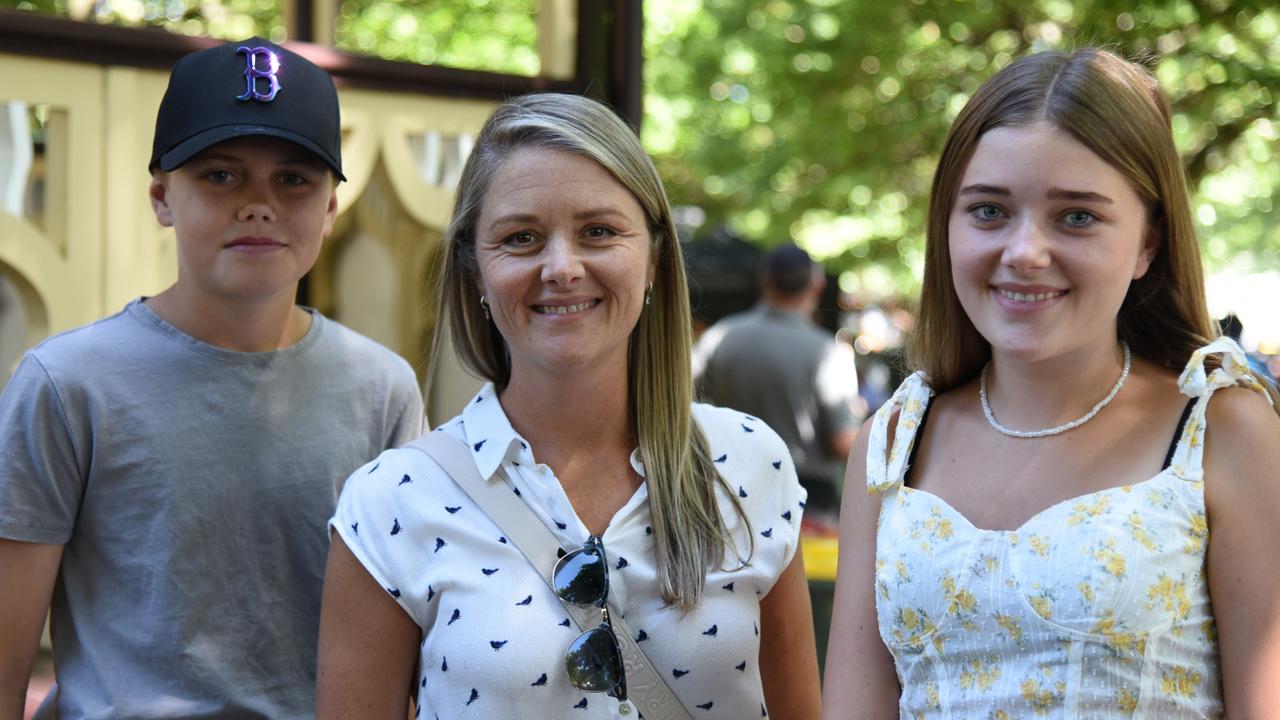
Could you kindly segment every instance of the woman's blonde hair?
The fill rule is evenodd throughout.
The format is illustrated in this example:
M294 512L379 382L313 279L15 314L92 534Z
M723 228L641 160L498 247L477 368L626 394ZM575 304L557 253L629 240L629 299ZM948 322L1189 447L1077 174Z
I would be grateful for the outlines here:
M1148 209L1148 226L1159 238L1150 267L1144 275L1131 283L1117 317L1118 336L1129 343L1134 353L1165 368L1180 372L1194 351L1218 334L1207 311L1203 274L1184 172L1172 137L1169 105L1153 76L1142 67L1103 49L1085 48L1070 53L1044 52L1024 57L1007 66L983 84L958 115L949 131L934 178L928 210L926 260L917 324L908 342L908 363L926 373L933 388L940 393L974 378L990 356L990 347L963 310L955 290L950 262L948 224L964 172L980 138L992 128L1048 123L1067 132L1127 178Z
M459 182L455 208L446 232L436 341L433 350L433 366L443 350L443 332L448 332L464 366L503 390L511 378L510 358L505 340L482 311L475 250L478 217L490 183L502 164L518 148L538 147L576 154L597 162L637 199L646 214L656 272L649 301L631 335L629 346L629 407L645 469L662 598L680 608L690 608L700 600L708 567L722 563L732 539L718 510L716 491L718 485L737 506L737 500L713 466L706 438L692 419L691 320L685 269L669 204L658 173L633 132L609 107L583 96L548 93L527 95L504 102L485 123L467 160Z

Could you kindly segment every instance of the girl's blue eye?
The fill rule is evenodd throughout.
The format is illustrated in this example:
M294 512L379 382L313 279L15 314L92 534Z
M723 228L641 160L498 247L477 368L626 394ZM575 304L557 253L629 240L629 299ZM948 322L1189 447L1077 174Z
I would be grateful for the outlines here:
M1097 218L1090 212L1082 210L1074 210L1065 214L1064 219L1069 227L1076 228L1087 228L1097 221Z
M972 207L969 212L980 222L992 222L1001 219L1004 214L1000 208L991 204L984 203Z

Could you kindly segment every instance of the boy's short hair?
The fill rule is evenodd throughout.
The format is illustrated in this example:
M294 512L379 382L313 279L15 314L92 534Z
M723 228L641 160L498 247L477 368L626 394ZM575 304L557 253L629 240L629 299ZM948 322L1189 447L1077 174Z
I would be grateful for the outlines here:
M345 180L341 170L340 138L340 113L336 89L328 73L301 56L261 38L256 36L245 41L227 43L186 55L174 65L158 114L149 171L173 171L213 144L234 138L255 135L282 138L309 150L334 171L338 180Z

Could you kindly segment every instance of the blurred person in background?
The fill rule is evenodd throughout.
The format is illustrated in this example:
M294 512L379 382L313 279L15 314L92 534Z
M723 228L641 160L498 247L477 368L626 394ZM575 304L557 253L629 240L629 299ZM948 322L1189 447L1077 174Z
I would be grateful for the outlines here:
M703 397L712 404L733 408L763 420L782 437L790 451L801 483L809 492L806 520L818 529L834 529L839 503L839 483L846 459L857 434L859 413L864 404L859 394L853 349L814 323L813 317L827 282L822 267L799 247L784 244L765 255L760 272L761 301L754 309L722 319L703 334L694 350L694 374Z

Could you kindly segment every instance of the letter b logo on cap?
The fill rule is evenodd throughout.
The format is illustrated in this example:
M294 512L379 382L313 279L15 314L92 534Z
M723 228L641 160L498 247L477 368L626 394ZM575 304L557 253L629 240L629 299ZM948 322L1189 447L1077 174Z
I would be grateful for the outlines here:
M276 74L279 69L279 59L273 51L265 47L252 47L242 46L237 49L237 53L244 53L246 57L246 67L245 71L246 85L246 90L244 94L237 96L237 100L242 101L255 100L263 102L271 102L282 87ZM263 79L269 82L269 91L265 93L258 91L258 79ZM265 68L260 66L265 64Z

